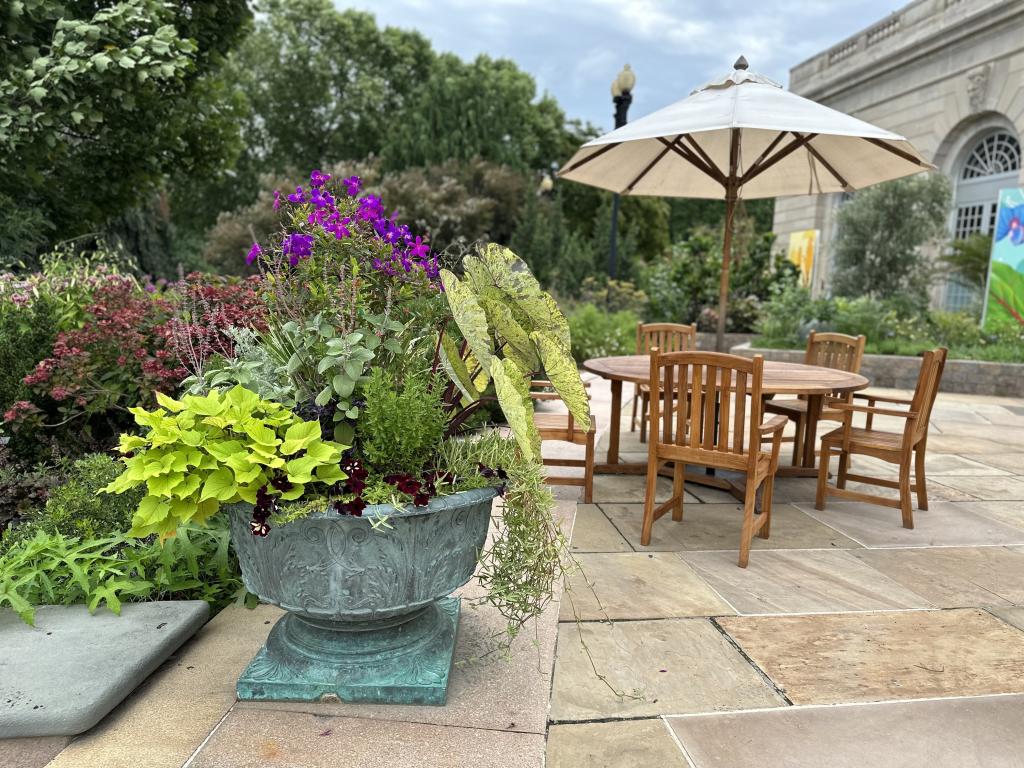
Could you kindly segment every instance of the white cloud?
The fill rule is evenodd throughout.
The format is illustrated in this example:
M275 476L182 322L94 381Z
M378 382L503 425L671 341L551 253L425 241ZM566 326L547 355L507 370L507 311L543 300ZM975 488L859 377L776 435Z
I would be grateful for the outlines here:
M785 84L789 68L887 15L901 3L894 0L334 0L339 7L354 7L376 13L379 23L420 30L436 47L470 59L481 53L513 59L537 80L539 89L553 93L570 117L581 117L607 129L611 125L610 83L624 63L630 63L638 78L632 115L644 114L685 96L691 89L725 73L739 54L746 55L753 69Z

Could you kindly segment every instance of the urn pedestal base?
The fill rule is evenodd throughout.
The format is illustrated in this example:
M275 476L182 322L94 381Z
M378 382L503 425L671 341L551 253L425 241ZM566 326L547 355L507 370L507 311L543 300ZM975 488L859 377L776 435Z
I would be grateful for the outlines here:
M237 695L240 700L285 701L312 701L335 698L344 702L445 705L460 611L460 599L446 597L412 614L384 620L343 623L309 619L293 613L284 615L273 628L266 642L237 681Z

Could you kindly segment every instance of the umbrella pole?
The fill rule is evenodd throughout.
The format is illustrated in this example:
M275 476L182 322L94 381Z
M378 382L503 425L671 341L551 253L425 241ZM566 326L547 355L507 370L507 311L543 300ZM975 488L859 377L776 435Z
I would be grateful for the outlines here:
M723 239L723 251L720 284L718 315L716 338L716 351L725 352L725 337L726 318L732 241L733 223L733 218L737 197L735 187L729 184L726 191L726 204L725 227Z

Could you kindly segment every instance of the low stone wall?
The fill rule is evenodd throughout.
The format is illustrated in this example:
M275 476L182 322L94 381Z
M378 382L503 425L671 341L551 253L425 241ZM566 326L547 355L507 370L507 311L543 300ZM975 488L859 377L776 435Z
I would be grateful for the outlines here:
M750 333L728 333L724 335L725 349L731 349L737 345L748 344L754 339L754 334ZM697 348L701 350L714 351L716 339L716 334L712 332L698 332L697 337Z
M1024 397L1024 364L1004 363L949 359L946 364L939 391L969 394ZM861 373L871 381L872 385L886 388L915 389L920 366L920 357L866 354L863 359ZM773 349L752 347L749 342L731 347L731 353L750 357L759 353L767 360L802 363L804 358L804 350Z

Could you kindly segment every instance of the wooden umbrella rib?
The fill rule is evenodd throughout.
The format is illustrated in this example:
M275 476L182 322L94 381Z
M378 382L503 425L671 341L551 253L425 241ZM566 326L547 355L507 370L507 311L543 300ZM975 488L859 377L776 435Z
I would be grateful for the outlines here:
M786 137L788 131L780 131L757 158L748 170L748 173L755 171L776 146Z
M606 144L596 151L584 158L566 168L559 171L557 175L562 176L579 168L590 161L598 157L620 145L620 141L614 143Z
M892 146L880 139L869 137L862 137L866 141L875 145L899 157L920 167L926 168L930 165L922 161L905 151Z
M701 158L709 168L715 171L719 177L719 181L724 185L725 181L725 175L716 165L710 157L694 138L688 134L684 134L683 138Z
M794 134L795 138L788 144L773 155L761 162L759 166L753 167L739 179L741 185L748 183L753 179L769 168L773 166L796 150L805 145L819 134L812 133L798 137Z
M670 142L662 137L658 137L660 141L685 160L716 182L724 185L724 177L717 168L710 168L704 164L702 160L687 148L676 142Z
M844 190L849 190L850 186L848 183L820 153L808 142L806 146L807 151L840 183Z
M677 136L671 143L667 144L656 156L633 180L633 181L624 188L621 194L629 194L641 180L646 176L648 172L652 170L674 146L678 144L681 136Z

